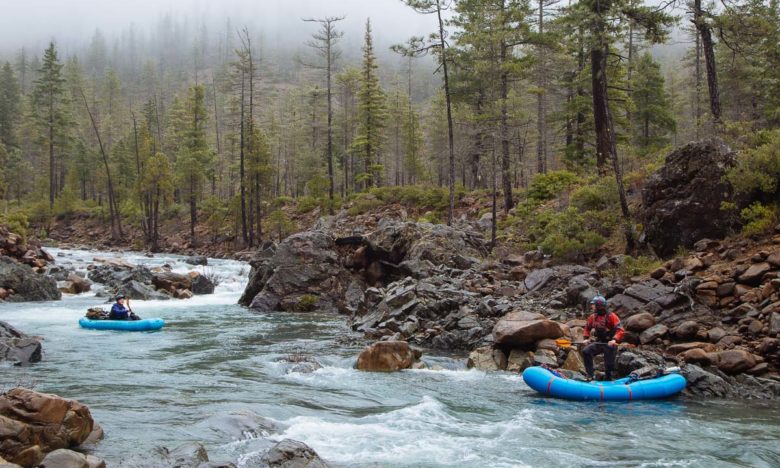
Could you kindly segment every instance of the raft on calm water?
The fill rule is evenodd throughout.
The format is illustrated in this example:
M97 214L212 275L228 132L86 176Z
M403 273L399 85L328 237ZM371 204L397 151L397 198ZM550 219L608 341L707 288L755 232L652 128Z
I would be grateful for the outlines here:
M83 317L79 321L80 326L87 329L106 330L135 331L151 331L161 329L165 323L163 319L159 318L154 318L138 320L93 320Z
M568 379L554 373L544 367L529 367L523 373L523 379L528 386L544 395L563 399L585 401L589 400L602 401L623 401L657 399L667 398L681 392L686 386L686 379L678 373L670 373L653 378L641 380L634 380L630 378L625 378L613 381L595 381L587 382Z

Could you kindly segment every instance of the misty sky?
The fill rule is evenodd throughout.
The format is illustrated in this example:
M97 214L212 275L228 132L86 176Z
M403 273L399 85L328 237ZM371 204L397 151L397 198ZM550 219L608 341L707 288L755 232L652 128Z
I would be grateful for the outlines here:
M383 43L401 42L410 36L427 33L434 25L435 17L417 14L397 0L0 0L0 53L11 53L23 46L42 50L50 39L56 39L59 44L82 44L90 39L98 28L110 39L133 24L138 32L144 33L162 16L167 13L194 18L206 17L218 24L225 18L230 17L236 27L245 23L262 29L262 34L271 40L287 39L304 41L315 27L301 22L302 17L348 16L340 26L349 35L357 35L360 41L366 17L371 17L377 41Z

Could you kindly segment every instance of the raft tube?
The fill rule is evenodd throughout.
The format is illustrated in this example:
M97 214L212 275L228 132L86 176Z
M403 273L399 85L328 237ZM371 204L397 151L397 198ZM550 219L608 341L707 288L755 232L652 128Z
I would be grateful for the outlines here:
M117 320L91 320L83 316L79 321L80 326L87 329L106 330L137 331L149 331L161 329L165 323L163 319L159 318L152 318L133 321Z
M680 392L686 387L686 380L681 374L671 373L655 378L631 382L628 378L611 381L595 382L586 382L568 379L556 375L546 368L540 367L529 367L523 373L523 379L528 386L545 395L563 399L585 401L624 401L668 398Z

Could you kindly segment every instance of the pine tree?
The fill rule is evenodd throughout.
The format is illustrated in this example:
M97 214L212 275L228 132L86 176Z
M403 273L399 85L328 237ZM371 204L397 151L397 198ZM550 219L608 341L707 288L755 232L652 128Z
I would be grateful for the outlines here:
M352 150L363 158L364 170L362 174L357 175L357 179L369 187L381 184L382 167L380 163L380 153L384 139L383 131L385 127L386 113L385 94L381 86L377 72L378 67L376 57L374 53L370 19L366 21L365 42L363 48L363 62L361 70L360 87L358 94L360 121L358 132L352 143Z
M206 132L207 110L205 104L205 88L201 85L194 85L189 88L183 107L183 121L179 122L182 126L179 130L182 137L181 144L178 149L176 164L176 171L180 188L186 196L190 210L190 236L192 244L197 244L195 229L197 222L197 203L202 194L202 187L213 162L213 155L207 144Z
M33 112L36 124L40 132L40 143L47 148L49 176L49 207L53 208L55 198L59 190L57 168L58 158L65 151L70 139L69 131L72 124L71 117L69 113L69 102L65 89L65 80L62 75L63 65L59 62L55 45L52 41L44 54L42 65L38 71L39 77L34 81L33 102Z
M510 105L509 104L511 84L520 78L522 73L521 60L515 52L516 47L530 39L530 31L526 20L530 15L529 3L525 0L465 0L457 4L458 17L453 21L462 31L456 36L460 45L478 53L473 69L482 71L478 80L485 80L493 86L492 92L482 95L492 97L492 102L495 106L495 120L498 126L495 130L499 137L501 176L504 200L503 206L506 213L514 206L512 191L512 163L510 151L511 125Z
M670 99L664 87L664 79L661 73L659 64L655 62L649 52L645 52L638 60L632 85L632 95L633 101L636 106L636 112L632 115L636 123L635 127L637 132L636 140L642 152L646 152L664 145L668 140L667 135L675 129L675 120L672 114Z
M325 71L326 79L327 107L327 135L326 158L328 170L329 186L329 197L332 202L334 195L333 141L333 116L332 93L332 79L335 62L339 58L340 54L336 47L337 42L343 35L343 33L335 29L335 23L344 19L344 17L326 17L328 18L313 20L304 20L306 21L319 23L321 27L319 31L313 35L313 40L307 43L310 47L314 48L323 59L325 64L314 67Z
M21 97L18 82L10 63L6 62L0 70L0 142L8 152L17 147L16 132L16 126L19 120L20 104Z

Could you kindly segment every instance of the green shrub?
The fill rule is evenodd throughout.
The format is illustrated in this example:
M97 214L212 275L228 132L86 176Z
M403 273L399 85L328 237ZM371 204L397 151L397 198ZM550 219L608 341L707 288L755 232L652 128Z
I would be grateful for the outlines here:
M355 216L366 212L374 208L384 205L382 201L377 198L371 193L362 193L353 199L353 206L348 209L348 214L351 216Z
M637 257L627 256L623 256L621 261L616 267L608 269L604 272L604 276L614 279L617 278L624 279L628 279L635 276L646 275L650 273L662 265L663 261L652 257L642 256Z
M310 212L319 206L319 202L315 197L305 196L298 198L297 203L296 211L301 214L304 214Z
M315 310L317 304L319 299L317 295L306 294L301 296L297 303L295 308L297 312L310 312Z
M168 220L180 218L185 215L189 211L181 204L173 203L163 209L161 218L164 220Z
M322 175L314 175L306 184L306 190L308 195L314 198L322 198L328 194L329 184L328 178Z
M542 237L539 245L544 252L565 260L576 260L580 257L587 257L596 253L607 240L598 233L588 229L584 216L573 207L569 207L559 213L546 213L540 217L537 236Z
M442 224L442 218L438 212L429 211L417 219L418 222L424 222L434 224Z
M745 224L743 227L743 233L750 235L755 234L759 234L767 231L775 225L777 218L777 207L773 206L765 206L759 202L755 202L740 212L741 217Z
M22 237L23 244L27 244L28 235L29 221L26 213L19 211L14 211L0 217L0 223L5 224L9 231Z
M277 208L278 208L291 205L295 203L295 199L291 197L287 196L280 196L275 198L272 202L272 207Z
M532 200L541 201L550 200L556 198L565 191L575 185L579 180L579 176L572 172L563 170L564 171L552 171L545 174L537 174L532 181L527 192L527 197Z
M280 241L285 237L295 231L296 225L282 209L276 209L269 214L265 221L266 223L266 230L271 233L277 235Z
M733 186L737 194L749 194L755 192L772 195L780 192L780 129L770 131L761 131L756 134L756 147L743 151L740 155L736 166L727 172L725 177Z
M614 179L610 177L605 177L593 184L585 185L574 190L571 196L571 203L581 211L613 210L617 209L619 201L619 196L616 183Z

